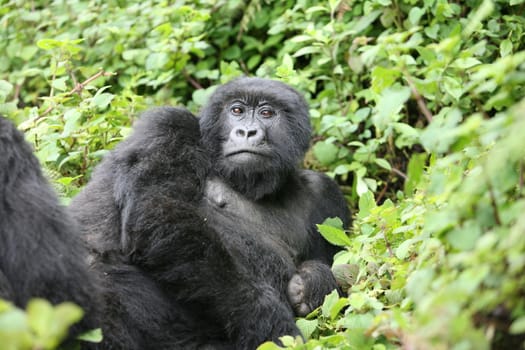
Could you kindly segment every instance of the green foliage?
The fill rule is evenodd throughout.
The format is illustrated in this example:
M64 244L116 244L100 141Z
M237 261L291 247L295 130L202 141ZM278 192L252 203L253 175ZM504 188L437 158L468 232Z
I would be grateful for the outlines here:
M130 132L129 127L140 111L151 105L183 104L196 113L216 85L243 74L278 78L306 92L316 137L304 165L326 172L341 184L356 219L349 236L335 218L318 226L320 234L343 249L335 260L334 273L349 297L328 296L323 307L297 322L307 341L285 337L282 342L285 348L304 349L334 348L345 349L457 349L522 348L525 331L524 153L525 73L525 0L391 0L203 1L118 0L28 1L11 0L0 7L0 47L5 57L0 63L0 112L17 121L63 195L69 199L85 183L102 155ZM283 348L269 342L260 349Z
M68 329L82 318L83 312L78 306L71 303L62 303L53 307L48 301L40 299L34 299L29 302L25 311L17 308L11 304L0 299L0 343L5 350L56 349L59 344L63 342L68 334ZM79 339L91 342L101 342L100 328L80 336Z

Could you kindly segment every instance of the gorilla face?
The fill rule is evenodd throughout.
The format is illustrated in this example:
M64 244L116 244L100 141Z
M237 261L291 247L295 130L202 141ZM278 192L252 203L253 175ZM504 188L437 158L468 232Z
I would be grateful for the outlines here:
M294 171L308 148L311 132L307 105L302 96L289 86L276 81L257 78L240 78L218 88L201 114L200 124L203 144L209 151L214 162L214 171L235 189L251 199L258 199L275 192L283 185L288 175Z
M279 152L277 152L280 148L279 142L285 134L283 132L287 126L282 121L282 111L274 107L270 103L263 101L255 105L241 100L236 100L225 106L223 131L225 140L222 145L222 161L228 164L229 167L236 168L241 167L245 169L255 168L262 170L272 165L272 161L279 158Z

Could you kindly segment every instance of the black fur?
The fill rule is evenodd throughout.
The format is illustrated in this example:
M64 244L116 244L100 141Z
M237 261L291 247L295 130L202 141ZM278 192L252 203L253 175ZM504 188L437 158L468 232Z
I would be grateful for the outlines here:
M74 327L73 334L99 327L99 322L96 318L99 313L97 307L100 303L96 296L100 294L94 277L87 269L87 251L78 236L77 228L63 207L59 205L55 194L42 174L38 161L32 153L30 145L25 141L23 136L10 121L0 116L0 297L11 301L19 307L24 308L31 297L42 297L55 304L66 301L73 301L82 307L86 314L82 321Z
M309 145L310 129L307 104L295 90L280 82L254 78L241 78L218 88L203 111L199 121L186 110L166 107L149 110L135 125L133 134L109 153L95 171L89 184L71 203L70 212L79 225L90 250L92 275L101 284L101 324L104 334L103 349L253 349L266 340L275 340L284 335L299 335L293 316L305 314L320 305L325 294L337 287L328 267L335 249L322 239L315 226L326 218L339 216L347 226L350 219L345 201L336 184L324 175L298 167ZM14 262L0 260L8 268L0 276L0 283L11 282L10 274L17 272L39 283L44 276L34 276L29 264L48 267L51 275L60 271L63 280L60 259L52 254L37 258L24 252L38 241L38 233L34 233L20 246L17 240L7 241L7 254L19 254ZM83 256L78 243L68 236L59 242L51 241L67 260ZM73 274L72 285L61 290L74 291L69 296L85 307L75 288L91 290L88 276ZM51 198L48 187L33 178L27 183L38 189L22 190L12 185L4 186L12 193L32 194L42 188L46 191L40 198ZM12 225L25 232L24 217L12 216ZM20 210L20 215L42 212L42 204ZM56 218L58 226L74 227L61 212ZM11 283L0 288L8 296L18 289ZM10 179L19 177L20 171L8 170L1 174ZM23 199L11 199L11 204L22 209ZM82 267L83 259L76 258L70 265ZM20 142L8 138L6 147ZM27 287L30 295L41 286ZM36 160L34 164L26 168L37 171ZM33 222L50 226L55 226L39 220ZM2 169L13 169L0 163ZM96 313L88 307L88 315ZM11 237L10 231L1 236Z

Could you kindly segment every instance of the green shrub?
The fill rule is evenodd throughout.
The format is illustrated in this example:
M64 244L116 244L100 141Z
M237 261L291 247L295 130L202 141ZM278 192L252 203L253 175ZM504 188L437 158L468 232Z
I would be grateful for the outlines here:
M133 1L31 1L11 0L0 7L0 47L5 57L0 64L0 111L19 123L67 201L84 184L102 155L126 135L139 112L152 105L181 104L196 112L216 85L242 74L282 79L305 92L310 104L315 136L304 166L327 172L340 183L356 216L350 235L338 228L335 220L319 227L322 234L342 247L333 269L350 294L344 299L331 294L321 308L298 322L308 342L285 338L283 342L289 348L389 349L393 348L444 349L520 348L525 334L525 257L524 184L525 48L525 0L479 0L457 1L436 0L222 1L178 1L175 5L159 0ZM264 344L261 349L276 349L276 344Z
M28 304L26 310L22 310L5 301L0 299L0 342L3 350L29 350L33 349L46 350L56 349L59 344L63 343L67 336L69 327L80 320L83 315L83 311L78 306L71 303L64 303L54 306L45 300L39 299L33 299ZM102 338L99 329L84 334L78 337L78 339L91 342L100 342ZM75 342L69 342L68 349L77 348Z

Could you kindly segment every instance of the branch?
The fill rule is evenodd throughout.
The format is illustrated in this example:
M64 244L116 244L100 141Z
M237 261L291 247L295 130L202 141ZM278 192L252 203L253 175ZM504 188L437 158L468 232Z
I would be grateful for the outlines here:
M66 93L66 96L69 96L73 94L81 91L87 85L98 78L102 76L111 76L116 75L116 73L106 72L102 70L97 73L84 81L84 82L77 84L76 84L75 88L70 91L71 92Z
M400 170L396 168L392 167L392 172L398 175L404 179L406 181L408 178L408 176Z
M525 173L525 168L522 160L521 162L520 160L520 173L519 190L518 195L521 195L523 191L523 186L525 182L525 176L524 171Z
M103 71L105 70L100 70L100 71L87 79L83 82L81 83L77 83L74 88L70 91L64 94L65 98L79 92L83 90L83 88L93 81L102 76L110 76L115 75L115 73L107 72ZM37 120L43 117L48 114L57 106L53 105L50 105L44 112L38 116Z
M431 123L433 119L433 115L432 114L428 108L424 99L417 89L415 85L412 80L408 74L405 74L406 81L407 81L411 89L413 95L416 100L419 109L429 123Z
M493 188L491 183L488 179L487 183L490 199L492 209L495 221L497 225L501 225L502 223L497 204Z
M389 241L386 236L386 228L383 224L382 227L382 232L384 241L387 249L390 256L390 257L394 257L395 256L393 250Z
M189 75L186 70L182 70L182 73L187 81L195 88L198 89L203 89L202 85L196 80Z
M388 188L389 187L387 182L385 182L385 185L377 197L376 202L376 203L378 206L380 202L381 203L382 198L384 197Z

